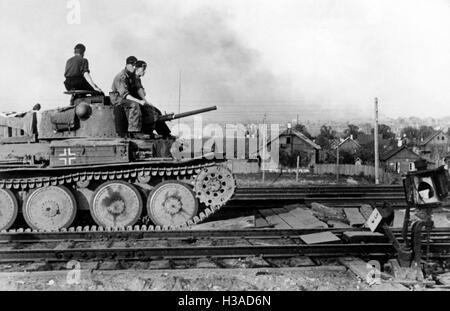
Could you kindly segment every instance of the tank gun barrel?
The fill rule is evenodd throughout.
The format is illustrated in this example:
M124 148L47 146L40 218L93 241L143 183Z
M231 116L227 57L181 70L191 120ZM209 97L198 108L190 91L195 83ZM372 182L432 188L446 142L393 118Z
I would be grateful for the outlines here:
M209 107L201 109L185 112L177 114L169 114L163 115L157 119L159 120L157 121L170 121L195 115L208 112L211 111L217 110L217 106L211 106L213 107Z

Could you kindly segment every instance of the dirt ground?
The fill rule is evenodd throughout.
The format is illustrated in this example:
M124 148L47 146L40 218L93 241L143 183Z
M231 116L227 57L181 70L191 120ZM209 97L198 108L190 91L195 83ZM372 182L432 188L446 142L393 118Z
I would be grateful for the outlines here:
M0 290L5 291L108 291L116 290L145 291L285 291L363 291L398 290L399 288L388 284L371 286L361 281L343 266L324 266L322 267L291 268L237 269L200 269L178 270L131 270L109 271L92 271L86 270L76 271L72 270L62 271L40 272L0 273Z

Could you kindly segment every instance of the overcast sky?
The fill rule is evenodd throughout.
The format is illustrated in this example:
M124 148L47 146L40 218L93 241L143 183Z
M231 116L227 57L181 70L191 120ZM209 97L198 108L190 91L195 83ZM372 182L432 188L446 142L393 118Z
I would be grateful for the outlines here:
M67 23L67 0L0 0L0 56L3 62L0 89L1 111L28 110L38 101L47 109L68 104L63 85L65 60L72 56L74 44L81 42L85 44L93 78L104 91L109 91L114 75L123 68L127 56L134 55L149 62L149 71L143 81L152 102L163 110L178 111L178 75L182 72L182 110L199 108L211 104L218 105L220 111L213 114L216 119L243 121L249 118L261 118L266 112L269 119L292 118L298 112L301 120L371 117L374 97L380 97L380 110L383 115L393 117L402 116L437 117L450 114L446 109L450 104L450 0L245 0L146 0L81 0L81 24Z

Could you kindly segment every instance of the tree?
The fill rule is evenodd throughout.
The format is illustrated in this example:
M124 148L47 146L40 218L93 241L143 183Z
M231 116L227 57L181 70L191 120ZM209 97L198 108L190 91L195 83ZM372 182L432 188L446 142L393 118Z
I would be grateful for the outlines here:
M294 126L294 130L295 130L302 133L303 134L309 139L312 139L312 136L308 131L305 125L301 124L297 124Z
M411 141L415 142L418 140L419 136L419 131L417 128L410 126L403 128L401 132L402 137L406 137L407 138Z
M315 142L319 145L324 149L329 149L331 145L331 143L336 137L336 132L331 128L333 127L329 126L323 125L320 129L320 133L317 137L315 141Z
M395 140L395 133L393 133L391 129L388 125L384 124L380 124L378 127L378 133L381 134L383 140ZM371 134L373 135L374 131L373 127L371 130Z
M358 135L360 132L360 130L358 126L353 124L348 124L348 128L344 131L345 136L348 137L351 135L353 135L353 138L356 139L357 139Z
M435 133L435 131L432 126L427 126L423 125L422 127L421 125L418 131L419 131L419 137L418 137L420 140L425 139L434 133Z

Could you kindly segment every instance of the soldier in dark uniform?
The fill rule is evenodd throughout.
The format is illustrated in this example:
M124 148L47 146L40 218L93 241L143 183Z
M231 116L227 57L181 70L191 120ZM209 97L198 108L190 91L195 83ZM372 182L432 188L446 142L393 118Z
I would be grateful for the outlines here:
M64 83L65 86L68 91L78 90L91 91L100 93L103 93L101 89L95 84L90 75L89 65L88 60L83 56L87 48L82 44L77 44L74 49L75 55L66 62L65 73L65 77L66 79Z
M153 135L153 131L156 130L156 132L164 138L172 138L170 130L164 121L157 121L157 118L162 115L161 111L150 103L146 98L146 93L141 81L141 77L145 75L147 67L146 62L140 60L136 62L135 78L134 82L130 90L130 94L134 97L144 102L141 105L143 129L143 133Z
M126 67L117 74L113 80L111 98L111 103L116 106L116 119L120 120L117 124L117 131L120 133L128 132L129 133L139 133L142 129L142 115L140 107L141 100L134 97L130 92L135 80L135 76L134 74L136 67L137 57L131 56L126 59ZM125 123L121 115L122 108L126 116L127 126L120 126Z

